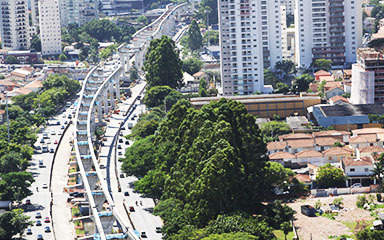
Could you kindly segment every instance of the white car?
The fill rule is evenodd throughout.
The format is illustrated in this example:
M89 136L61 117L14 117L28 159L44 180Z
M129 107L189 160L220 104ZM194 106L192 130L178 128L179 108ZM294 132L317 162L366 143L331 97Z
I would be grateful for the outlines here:
M42 186L43 190L44 189L48 188L47 184L45 182Z
M49 138L46 142L47 144L51 144L52 143L50 139Z
M55 131L51 131L51 135L56 135L56 132Z

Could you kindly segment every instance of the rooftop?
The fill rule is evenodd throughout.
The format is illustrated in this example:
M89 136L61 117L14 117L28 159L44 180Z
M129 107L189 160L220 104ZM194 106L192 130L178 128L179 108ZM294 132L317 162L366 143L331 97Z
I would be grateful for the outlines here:
M334 147L329 149L328 149L324 151L323 152L324 156L345 155L351 155L353 152L354 151L346 147Z
M322 157L322 153L318 152L319 151L309 150L305 150L303 151L302 151L298 153L296 153L296 157L301 157L299 158L308 157Z
M383 148L379 146L367 146L369 147L359 148L359 149L361 153L372 153L377 152L375 153L380 153L384 152L384 148Z
M314 145L314 140L312 139L299 139L295 140L288 140L287 143L291 148L312 148Z
M267 143L267 149L270 150L281 150L285 149L285 148L287 144L288 143L280 141L278 142L271 142Z
M349 103L348 99L347 99L344 97L337 95L329 99L331 100L331 101L335 103L339 101L347 103Z
M377 142L377 138L376 134L372 135L356 136L350 138L349 141L351 143L372 143Z
M296 158L295 155L287 152L275 152L277 153L270 154L269 157L270 160L289 159L294 159Z
M382 128L362 128L364 129L360 129L352 130L352 133L355 135L372 134L380 133L384 133L384 129Z
M320 70L314 73L315 76L319 75L330 76L332 75L328 72L324 70Z
M279 136L279 138L282 142L284 140L299 139L311 139L312 137L312 135L311 134L299 133L290 133L292 134L287 134Z
M335 136L348 135L349 137L350 133L346 131L329 130L325 130L327 131L313 132L313 136L317 137L324 136Z
M369 157L365 157L358 159L354 159L349 157L342 160L345 166L368 166L373 165L373 162L371 158Z
M329 105L319 106L320 109L323 113L325 117L336 117L365 115L372 114L384 114L384 106L381 104L362 104L354 105L350 104L346 105Z

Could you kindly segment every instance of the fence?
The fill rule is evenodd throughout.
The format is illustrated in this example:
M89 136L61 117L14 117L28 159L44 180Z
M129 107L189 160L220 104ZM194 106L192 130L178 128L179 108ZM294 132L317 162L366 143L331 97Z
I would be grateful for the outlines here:
M341 195L352 194L367 193L376 192L378 185L372 185L367 187L351 188L339 188L319 189L312 189L311 191L311 195L313 195L315 197L323 197Z

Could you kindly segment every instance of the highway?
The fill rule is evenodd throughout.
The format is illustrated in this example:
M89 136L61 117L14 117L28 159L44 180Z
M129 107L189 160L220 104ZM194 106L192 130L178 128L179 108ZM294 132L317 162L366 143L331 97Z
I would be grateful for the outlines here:
M37 239L37 234L42 234L45 239L55 239L53 235L51 215L50 210L51 199L52 194L50 190L51 169L54 155L54 153L49 152L47 153L34 153L30 165L27 170L27 171L32 173L35 180L31 187L33 194L22 202L25 203L27 199L31 201L31 205L22 205L25 210L25 214L31 217L31 220L35 221L34 225L30 227L32 234L28 235L24 234L24 239ZM74 105L72 105L63 110L56 116L49 120L49 124L42 132L37 134L38 138L34 146L41 146L46 145L50 149L57 150L59 140L64 130L61 126L65 127L71 121L68 117L74 110ZM48 137L44 139L44 143L40 143L41 139L43 139L43 133L47 133ZM49 217L50 223L45 223L44 221L46 217ZM51 232L45 232L45 227L49 226ZM41 226L36 226L37 219L41 221ZM36 218L37 213L41 213L41 218ZM70 232L67 232L69 236L74 235ZM59 120L60 125L56 125ZM42 161L42 166L40 166L40 161ZM60 161L60 158L55 159ZM67 211L70 211L69 207Z

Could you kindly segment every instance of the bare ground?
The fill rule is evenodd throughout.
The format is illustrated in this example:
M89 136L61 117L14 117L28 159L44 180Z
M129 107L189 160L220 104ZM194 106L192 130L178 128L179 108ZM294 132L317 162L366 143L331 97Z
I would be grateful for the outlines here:
M370 214L370 212L356 207L356 202L358 194L353 195L345 195L333 197L317 198L309 198L302 200L298 200L294 203L287 204L296 211L294 223L297 229L299 238L303 240L321 240L328 239L329 236L340 236L344 234L351 235L354 233L344 224L347 223L362 221L369 221L375 219ZM323 205L327 205L333 202L333 200L338 197L343 197L344 208L334 220L322 216L316 217L308 217L302 214L301 215L300 206L307 204L313 206L319 199Z

